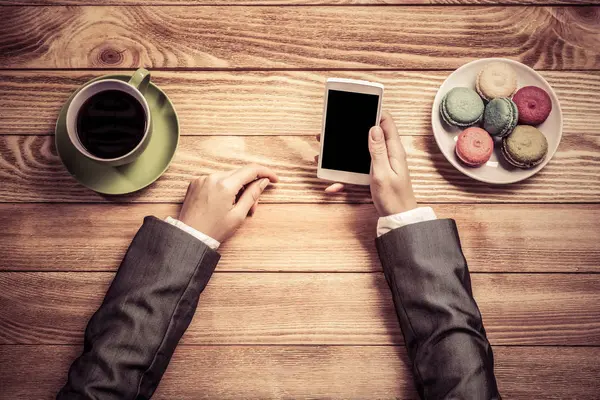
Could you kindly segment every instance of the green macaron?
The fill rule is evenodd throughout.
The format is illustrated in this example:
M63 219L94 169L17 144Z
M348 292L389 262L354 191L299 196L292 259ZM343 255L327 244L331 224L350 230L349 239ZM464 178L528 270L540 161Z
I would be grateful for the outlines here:
M510 134L503 139L501 151L505 159L511 164L520 168L530 168L539 164L543 161L547 154L548 150L548 143L546 138L541 131L534 127L526 125L518 125Z
M509 98L502 97L493 99L486 105L483 118L483 128L493 136L500 137L504 137L511 133L516 126L518 121L518 110L516 104Z
M440 108L440 112L443 119L447 124L462 127L469 127L479 122L482 118L484 110L484 104L482 99L474 90L464 87L457 87L452 89L443 97Z

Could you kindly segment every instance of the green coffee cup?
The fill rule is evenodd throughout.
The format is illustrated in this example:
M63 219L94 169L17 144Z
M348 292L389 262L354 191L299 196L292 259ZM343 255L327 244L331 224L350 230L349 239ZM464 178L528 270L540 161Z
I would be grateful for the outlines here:
M150 81L150 73L143 67L134 72L129 81L125 82L117 79L102 79L88 84L81 89L72 100L67 111L66 120L66 126L69 139L78 152L100 164L111 166L118 166L131 163L143 153L150 141L152 133L152 118L149 105L144 95Z

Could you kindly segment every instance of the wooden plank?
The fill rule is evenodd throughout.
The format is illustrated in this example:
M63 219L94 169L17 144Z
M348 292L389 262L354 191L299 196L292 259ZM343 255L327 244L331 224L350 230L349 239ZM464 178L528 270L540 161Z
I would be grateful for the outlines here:
M186 344L325 344L384 345L403 343L387 284L382 273L216 273L202 295L196 315L183 339ZM600 345L600 282L594 274L472 274L473 292L483 316L488 336L493 344L535 345ZM5 272L0 275L0 344L60 344L81 342L85 324L99 305L112 278L113 273L52 272L44 273Z
M222 257L216 271L239 272L281 271L318 272L372 272L381 270L374 242L377 213L372 205L322 204L262 204L253 218L249 218L235 235L220 247ZM457 222L464 252L472 272L600 272L600 231L596 223L600 220L600 205L536 205L534 213L530 205L456 205L440 204L432 206L440 218L454 218ZM117 268L132 238L146 215L155 215L160 218L178 215L179 206L163 204L114 205L24 204L0 204L0 255L0 271L36 270L47 271L112 271Z
M600 4L599 0L152 0L148 1L136 0L25 0L0 0L0 5L75 5L79 6L118 5L169 5L218 6L236 6L247 5L251 6L264 5L283 5L287 6L300 5L379 5L418 5L422 4L429 5L433 4L446 5L522 5L589 5Z
M405 347L377 346L268 346L264 347L234 346L179 346L174 355L153 399L209 399L264 398L393 399L417 399ZM496 346L494 352L496 376L502 397L514 399L542 398L547 399L575 398L581 400L596 399L598 387L600 348L554 347L514 347ZM8 399L29 399L50 400L65 382L68 367L80 350L78 346L0 346L0 368L3 378L3 394Z
M257 163L271 166L280 177L280 183L267 190L261 199L263 203L370 202L369 187L350 187L343 195L333 196L322 193L327 184L317 178L314 157L318 152L318 144L314 138L304 136L236 137L183 137L172 165L162 177L147 189L128 196L105 197L91 191L80 185L70 176L57 157L52 136L0 136L0 179L2 183L1 202L182 202L190 178L251 163ZM600 136L564 137L552 161L537 175L521 183L504 186L482 184L465 176L448 163L440 152L432 136L422 137L402 137L407 150L413 185L419 202L448 202L597 202L600 197Z
M169 96L176 106L181 124L181 135L316 135L321 129L323 92L326 79L333 76L381 82L385 85L384 108L392 113L403 135L431 135L431 111L433 99L439 87L451 71L383 71L371 72L319 71L315 72L301 71L266 72L262 71L200 71L192 72L152 71L153 79ZM87 71L0 71L0 134L53 134L57 116L63 104L76 88L90 79L112 72L105 70L94 73ZM596 94L600 92L600 72L541 71L542 76L552 85L558 95L563 113L565 135L600 135L600 100ZM114 71L114 73L131 74L131 71Z
M150 67L227 69L256 68L296 69L300 68L391 69L453 69L470 60L487 57L509 57L540 69L597 69L600 61L599 8L485 7L267 7L191 7L165 6L85 7L2 7L3 23L0 30L0 68L128 68L142 66Z

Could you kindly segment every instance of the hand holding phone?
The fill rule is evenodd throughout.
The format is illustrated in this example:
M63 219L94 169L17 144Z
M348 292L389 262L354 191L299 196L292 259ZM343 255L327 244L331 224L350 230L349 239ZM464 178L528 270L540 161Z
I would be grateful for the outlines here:
M321 135L321 150L317 175L320 179L363 185L368 185L370 180L371 158L368 147L369 128L379 124L383 91L383 85L365 81L336 78L329 78L326 84L323 119L323 125Z
M417 204L414 194L410 177L405 150L403 146L395 124L390 114L382 110L380 124L371 128L369 132L368 146L372 159L370 187L374 204L380 216L391 215L416 208ZM343 191L344 185L340 183L334 183L324 190L328 193L335 193ZM321 139L319 134L317 140Z
M369 149L372 157L371 178L370 188L374 204L380 216L392 215L414 209L417 205L408 168L407 157L395 124L390 114L384 111L379 126L373 127L369 134Z

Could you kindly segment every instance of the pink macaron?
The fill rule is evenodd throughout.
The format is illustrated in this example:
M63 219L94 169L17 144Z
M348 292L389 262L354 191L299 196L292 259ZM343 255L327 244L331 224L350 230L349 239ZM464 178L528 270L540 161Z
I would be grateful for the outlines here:
M548 117L552 109L552 102L547 92L540 88L535 86L527 86L518 90L512 99L516 105L518 110L520 124L529 125L538 125L544 122Z
M466 129L460 133L457 139L455 150L458 158L465 164L472 167L478 167L486 163L491 157L494 147L493 139L488 132L483 129L476 127L472 127Z

